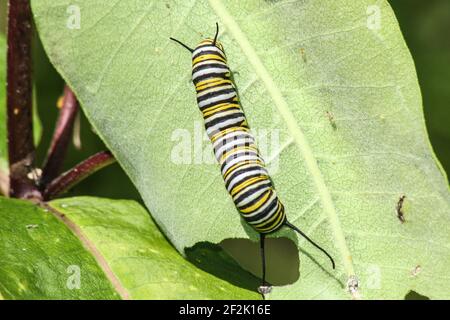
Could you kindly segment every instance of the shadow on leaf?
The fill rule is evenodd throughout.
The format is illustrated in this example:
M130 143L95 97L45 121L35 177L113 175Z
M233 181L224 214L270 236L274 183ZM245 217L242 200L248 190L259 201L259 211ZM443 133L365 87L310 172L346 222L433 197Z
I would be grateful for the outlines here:
M248 239L225 239L218 245L207 242L201 242L192 247L185 250L188 260L199 268L224 280L232 284L252 291L256 291L261 282L260 276L261 272L261 261L259 243ZM291 284L298 280L299 276L299 266L298 251L294 243L290 240L286 238L268 238L266 244L267 281L273 285L278 286Z

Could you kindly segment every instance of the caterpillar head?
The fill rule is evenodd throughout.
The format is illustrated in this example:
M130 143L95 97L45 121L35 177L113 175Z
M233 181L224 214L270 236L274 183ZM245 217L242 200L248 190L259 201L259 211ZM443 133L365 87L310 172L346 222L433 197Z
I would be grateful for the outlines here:
M213 47L216 47L223 52L224 52L224 48L220 41L219 41L216 39L207 38L207 39L202 40L197 46L197 47L201 46L205 46L209 45Z
M226 57L223 45L218 41L213 39L208 38L203 40L195 47L195 48L192 53L193 58L194 58L200 54L218 54L224 58L226 59Z
M222 55L225 60L226 58L223 45L217 40L218 35L219 31L218 23L216 23L216 33L214 39L212 39L208 38L201 41L195 48L196 49L191 49L191 48L182 42L174 38L170 37L169 39L177 43L182 46L193 54L193 58L201 52L204 51L217 51Z

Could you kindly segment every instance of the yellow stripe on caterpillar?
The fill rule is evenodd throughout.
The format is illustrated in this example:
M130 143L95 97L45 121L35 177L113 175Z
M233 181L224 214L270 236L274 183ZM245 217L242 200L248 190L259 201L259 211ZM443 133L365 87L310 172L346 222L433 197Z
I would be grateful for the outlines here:
M256 147L248 146L241 146L239 147L233 148L233 149L227 152L221 156L220 161L221 162L222 162L230 155L239 151L244 150L252 151L258 154L258 149L257 151Z
M261 176L263 175L256 177L255 177L248 180L236 186L231 190L230 195L233 196L243 189L250 185L255 183L261 181L268 179L268 177L266 176Z
M240 162L234 165L227 170L223 176L224 179L226 179L230 173L234 171L236 169L242 166L252 164L261 165L261 166L263 165L261 161L257 160L245 160L247 161Z
M239 108L239 105L237 104L228 104L228 103L220 107L214 108L214 109L207 112L203 111L203 116L206 117L207 117L216 113L222 111L233 108Z
M282 206L280 203L278 203L279 207L277 211L274 215L275 216L271 217L268 221L265 221L259 224L253 226L256 228L260 231L267 231L271 230L280 223L284 216L285 216L284 212L281 212L283 207ZM276 219L276 222L274 223L271 222ZM270 225L267 227L263 227L267 225Z
M272 193L272 190L269 189L263 197L254 204L249 207L245 209L239 209L240 212L245 214L246 213L250 213L256 210L262 206L267 200Z
M210 88L218 85L225 84L232 84L231 80L224 80L220 78L211 78L213 79L209 79L199 82L196 86L196 90L197 92L202 90Z
M220 56L215 54L207 54L205 55L201 55L194 59L192 63L193 67L195 67L195 63L196 64L203 61L208 60L218 60L224 62L226 62L227 61Z
M245 127L233 127L219 132L213 136L211 138L211 142L214 143L215 141L216 140L222 136L232 132L241 131L249 132L249 129Z
M212 106L203 110L202 111L203 114L214 110L217 108L223 107L224 106L231 105L235 106L240 107L239 104L234 104L227 102L223 103L222 103L215 105Z

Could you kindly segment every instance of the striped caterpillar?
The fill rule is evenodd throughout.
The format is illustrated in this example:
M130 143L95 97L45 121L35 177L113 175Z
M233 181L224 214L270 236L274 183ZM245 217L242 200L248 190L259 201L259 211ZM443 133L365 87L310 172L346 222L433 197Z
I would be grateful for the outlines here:
M240 105L222 44L217 40L219 29L216 23L216 33L214 39L204 39L193 49L176 39L169 38L189 50L192 54L192 78L197 94L197 102L204 119L206 132L212 144L216 158L220 166L225 185L243 219L260 234L260 246L262 261L262 283L258 290L263 295L270 292L271 288L265 280L265 235L277 231L282 227L286 226L297 232L317 248L327 255L331 261L334 270L336 264L330 255L301 231L287 220L284 207L277 195L248 125L245 115Z

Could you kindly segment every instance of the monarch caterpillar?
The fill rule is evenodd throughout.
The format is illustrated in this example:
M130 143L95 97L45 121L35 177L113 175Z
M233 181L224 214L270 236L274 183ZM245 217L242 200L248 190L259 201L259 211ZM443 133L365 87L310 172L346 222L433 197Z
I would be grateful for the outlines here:
M193 49L176 39L169 38L189 50L192 54L192 78L197 94L197 102L204 119L206 132L212 144L226 187L243 219L260 234L260 246L262 261L262 283L258 290L263 295L271 291L265 279L266 270L265 261L265 236L286 226L297 232L326 255L330 259L334 270L335 266L333 258L322 248L287 220L283 205L278 197L249 127L244 113L240 105L234 84L232 80L223 46L217 39L220 30L216 22L216 33L214 39L208 38L202 41Z

